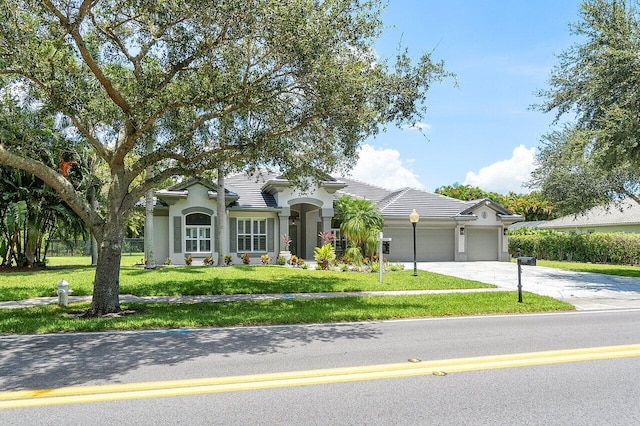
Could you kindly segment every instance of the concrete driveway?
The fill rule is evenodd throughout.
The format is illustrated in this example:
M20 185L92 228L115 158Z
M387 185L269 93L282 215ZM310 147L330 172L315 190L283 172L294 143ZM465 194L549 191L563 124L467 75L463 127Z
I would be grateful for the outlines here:
M588 273L567 271L539 266L522 266L522 285L523 291L549 296L575 305L578 310L640 308L640 279ZM517 290L518 277L516 263L502 262L418 262L418 269L493 284L499 287ZM413 269L413 264L406 263L406 269Z

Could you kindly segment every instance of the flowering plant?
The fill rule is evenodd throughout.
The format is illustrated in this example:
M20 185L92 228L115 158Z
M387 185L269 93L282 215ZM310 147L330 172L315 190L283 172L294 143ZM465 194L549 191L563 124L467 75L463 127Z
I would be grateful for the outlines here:
M288 234L284 234L282 238L283 238L284 247L285 251L287 251L289 250L289 246L292 241Z

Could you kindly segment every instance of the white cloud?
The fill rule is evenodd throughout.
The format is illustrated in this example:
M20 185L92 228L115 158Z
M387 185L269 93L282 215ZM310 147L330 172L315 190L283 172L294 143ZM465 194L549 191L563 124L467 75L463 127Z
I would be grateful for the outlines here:
M523 145L514 148L512 158L496 162L488 166L481 168L477 174L471 171L467 172L464 184L478 187L486 191L501 193L506 193L510 191L521 193L529 192L529 189L523 187L522 184L528 181L531 173L535 167L535 148L528 149Z
M363 182L390 189L396 189L408 187L424 189L424 185L419 182L417 175L410 170L404 167L399 151L391 149L377 149L369 144L365 144L360 148L358 161L351 173L351 177L355 179ZM407 164L413 160L406 160Z
M422 133L426 133L430 131L432 126L430 124L418 122L411 125L406 125L402 128L406 129L418 131Z

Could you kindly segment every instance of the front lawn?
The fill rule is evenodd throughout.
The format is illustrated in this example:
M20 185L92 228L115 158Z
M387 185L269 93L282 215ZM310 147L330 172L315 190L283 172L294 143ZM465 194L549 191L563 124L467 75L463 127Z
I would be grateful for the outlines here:
M156 270L144 270L142 266L133 266L131 257L123 257L120 278L120 294L132 294L138 296L213 295L243 294L333 292L390 290L429 290L444 289L489 288L495 286L422 271L414 278L411 271L388 272L384 276L384 283L379 283L377 273L363 273L308 270L275 266L245 265L225 267L191 266L161 267ZM0 301L20 300L37 297L55 296L58 282L63 279L69 282L73 296L92 295L95 269L89 266L65 266L60 268L29 272L9 272L0 274Z
M129 330L313 323L382 320L388 319L573 310L573 306L547 297L526 293L523 303L517 303L517 294L513 292L482 292L475 293L404 296L353 297L299 300L242 301L218 303L122 303L121 307L128 313L102 318L79 319L77 314L89 308L89 303L72 303L65 307L50 305L17 309L0 309L0 333L44 333L113 330ZM426 290L492 288L496 286L422 271L414 278L412 271L389 272L384 275L384 283L378 283L378 273L364 273L306 270L273 266L234 266L221 268L202 266L163 267L149 271L136 264L140 261L139 256L123 256L120 285L120 293L140 296L181 295L207 295L328 292L397 290ZM87 259L53 258L51 264L59 267L40 271L18 272L5 272L0 275L0 300L19 300L41 296L54 296L58 281L64 279L69 282L74 295L91 295L94 271Z
M524 303L517 303L517 292L489 292L485 293L472 293L407 296L348 297L342 298L299 300L283 300L180 304L163 303L141 304L122 304L123 309L134 310L135 314L106 318L79 319L68 315L88 308L88 303L75 303L65 307L50 305L29 308L0 310L0 333L28 334L112 330L166 329L263 325L346 322L431 317L573 310L573 306L554 299L524 292Z

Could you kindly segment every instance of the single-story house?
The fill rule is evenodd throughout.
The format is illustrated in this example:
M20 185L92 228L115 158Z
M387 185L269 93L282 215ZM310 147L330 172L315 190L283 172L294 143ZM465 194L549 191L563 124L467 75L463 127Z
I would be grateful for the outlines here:
M640 205L631 199L625 199L619 203L608 206L598 206L591 209L582 214L574 215L570 215L544 222L537 227L540 229L550 229L563 232L583 233L604 232L621 232L636 233L640 232Z
M216 202L225 202L227 217L227 231L223 237L224 253L232 256L235 264L239 263L238 256L248 252L252 263L259 263L261 254L269 254L274 261L283 247L283 235L288 234L292 240L289 251L304 259L313 260L313 249L319 245L318 232L329 230L339 235L339 230L332 226L334 211L333 201L339 196L346 195L371 200L384 216L384 236L393 239L384 247L384 256L390 261L413 261L413 227L408 217L414 208L420 217L416 227L417 261L448 261L509 260L507 236L507 226L523 218L488 199L463 201L411 188L392 191L346 178L328 178L306 193L295 190L289 181L275 174L264 172L255 176L238 174L225 178L225 195L220 196L215 185L200 178L193 178L163 190L157 191L154 213L154 254L159 263L169 257L173 264L184 264L185 257L190 253L196 264L208 255L216 259L215 238Z

